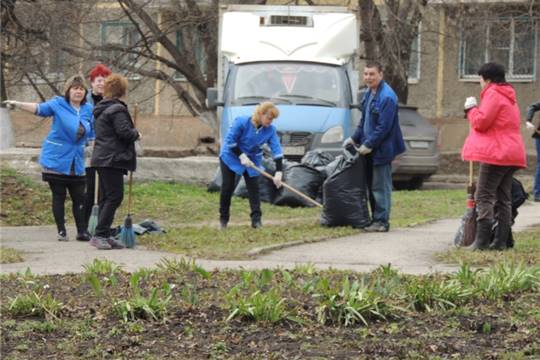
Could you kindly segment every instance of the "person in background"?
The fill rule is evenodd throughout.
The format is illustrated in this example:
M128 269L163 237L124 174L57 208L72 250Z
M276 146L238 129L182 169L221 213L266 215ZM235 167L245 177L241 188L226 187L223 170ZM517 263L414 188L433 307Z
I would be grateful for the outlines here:
M85 149L86 181L86 188L84 204L84 214L86 223L88 224L91 215L91 211L94 203L96 170L90 166L90 162L92 155L94 145L95 135L94 126L92 117L92 130L89 136L87 146ZM89 77L91 88L87 93L86 100L88 104L94 106L103 99L104 85L105 78L113 72L109 68L102 64L98 64L90 70Z
M123 76L116 74L112 74L105 79L104 90L104 99L97 104L94 109L94 122L96 136L94 150L90 165L96 169L99 176L100 195L98 221L94 235L91 239L90 244L98 249L104 250L125 248L123 244L111 236L111 225L114 220L115 212L122 202L124 190L123 176L129 171L135 171L136 167L135 141L141 137L140 133L136 129L125 102L128 86L128 80Z
M235 184L236 174L243 175L246 184L251 211L251 226L259 229L262 225L261 221L262 213L260 207L260 202L258 178L259 173L251 167L260 167L262 160L262 145L268 142L276 163L276 170L273 181L276 187L281 188L283 161L283 155L276 129L272 124L273 120L279 116L279 110L270 102L263 102L256 107L252 116L241 116L237 117L227 133L220 155L220 167L222 175L222 184L220 196L220 225L222 230L226 228L230 218L230 206Z
M77 229L76 239L82 241L88 241L87 225L84 218L85 169L84 162L84 147L91 132L92 106L86 103L86 84L83 76L76 75L69 78L64 84L64 96L57 96L43 103L22 102L11 100L5 102L8 106L18 108L42 117L52 117L52 126L42 145L39 162L42 167L42 179L48 183L52 194L52 210L58 233L57 239L64 242L69 240L65 225L65 200L68 191L72 201L72 210Z
M540 111L540 101L536 103L529 106L527 110L526 121L526 126L528 130L533 131L532 137L534 138L536 149L537 158L534 184L533 193L535 202L540 202L540 121L536 128L532 122L535 112Z
M360 145L358 150L360 154L366 157L367 182L370 198L370 203L372 218L372 223L363 230L370 232L388 232L390 225L389 221L391 208L392 178L392 168L391 164L394 158L405 151L405 146L398 118L398 99L394 91L383 79L384 75L382 65L374 61L370 61L364 66L363 80L368 89L364 95L361 105L362 118L354 134L343 142L344 148L350 144L356 147Z
M501 250L505 249L511 228L512 218L512 202L511 191L513 174L517 169L526 167L525 147L520 130L520 112L513 87L505 81L505 70L502 65L492 62L482 65L478 71L480 78L480 105L478 105L475 97L466 98L464 109L470 124L470 131L462 150L462 159L468 161L476 161L480 163L478 180L475 195L477 218L475 241L466 249L471 250L483 250L488 249ZM496 219L498 223L492 244L492 227Z

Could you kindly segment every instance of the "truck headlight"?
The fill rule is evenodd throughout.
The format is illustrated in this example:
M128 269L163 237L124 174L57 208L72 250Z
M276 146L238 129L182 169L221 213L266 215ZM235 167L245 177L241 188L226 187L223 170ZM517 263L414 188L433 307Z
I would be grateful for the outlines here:
M342 142L343 140L343 130L341 126L338 126L331 128L325 132L321 138L321 143L335 143Z

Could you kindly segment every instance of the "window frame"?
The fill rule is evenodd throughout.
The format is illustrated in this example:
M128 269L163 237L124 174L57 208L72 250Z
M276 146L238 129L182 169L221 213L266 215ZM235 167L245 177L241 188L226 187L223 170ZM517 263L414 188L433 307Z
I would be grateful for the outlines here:
M417 73L415 77L411 77L410 73L411 63L410 59L413 53L412 45L414 44L414 39L412 44L411 45L411 51L409 61L409 65L407 82L410 84L416 84L420 82L421 78L421 53L422 37L421 35L422 25L420 22L418 26L418 31L417 35L415 39L417 42L417 46L415 51L417 55L416 66L417 71L415 72Z
M135 42L139 41L141 36L138 32L135 26L131 22L125 21L111 20L106 21L102 21L100 24L101 40L101 46L105 46L109 44L116 44L114 43L110 43L106 41L107 37L107 28L119 27L124 28L131 28L134 32L138 38ZM122 74L127 76L129 80L139 80L143 77L139 74L131 73L127 70L121 69L119 70ZM129 57L137 56L133 54L128 54L128 59L131 63L133 61L135 65L139 65L139 60L133 60ZM129 46L127 37L123 36L121 45L125 46Z
M205 55L202 42L199 37L198 33L195 33L197 37L196 41L200 49L200 59L197 59L200 67L202 61L208 62ZM177 49L180 49L182 38L182 32L181 30L177 30L176 32L175 30L175 44ZM177 71L175 71L173 75L173 79L176 81L187 81L186 77L184 75ZM206 77L207 75L207 66L206 66L203 72L203 76ZM195 56L197 58L197 52Z
M486 28L485 41L483 45L484 54L482 64L491 61L489 51L490 38L491 32L491 27L502 21L510 21L510 32L509 57L508 64L503 64L507 71L506 76L506 80L514 82L532 82L536 81L538 54L538 19L527 16L504 16L472 21L471 24L476 23L486 22ZM515 56L514 52L516 40L515 25L516 21L522 21L525 20L533 22L533 49L532 70L532 74L522 75L513 73L514 69L513 65ZM466 38L465 29L460 30L460 36L458 56L458 72L459 80L464 82L471 81L478 81L479 77L477 74L465 74L466 50L467 39Z

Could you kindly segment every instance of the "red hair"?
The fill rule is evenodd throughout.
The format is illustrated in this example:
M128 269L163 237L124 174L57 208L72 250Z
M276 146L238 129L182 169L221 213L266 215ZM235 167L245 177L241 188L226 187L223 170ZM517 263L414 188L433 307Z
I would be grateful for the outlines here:
M112 72L108 67L102 64L98 64L90 71L89 76L90 81L93 82L96 77L101 76L105 78L109 76Z

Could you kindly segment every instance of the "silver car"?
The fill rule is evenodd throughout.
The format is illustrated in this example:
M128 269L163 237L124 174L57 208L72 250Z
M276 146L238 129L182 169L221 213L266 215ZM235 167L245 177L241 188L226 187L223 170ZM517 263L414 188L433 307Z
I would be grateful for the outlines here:
M423 182L438 170L440 161L439 145L438 140L438 130L419 114L416 107L400 105L399 110L399 120L406 147L406 152L395 159L392 164L393 178L393 183L396 190L409 190L418 189L422 186Z

